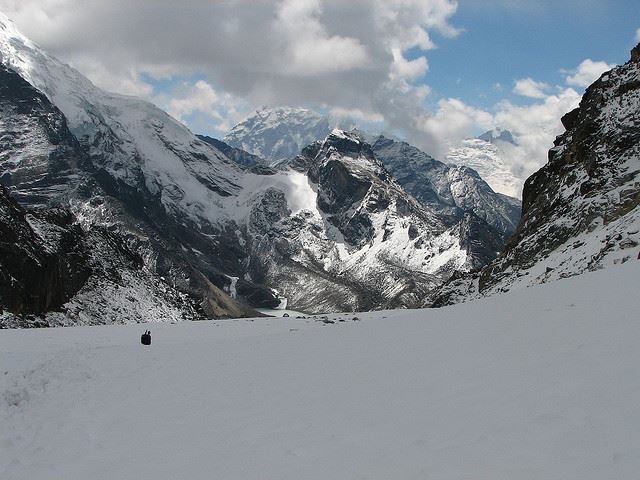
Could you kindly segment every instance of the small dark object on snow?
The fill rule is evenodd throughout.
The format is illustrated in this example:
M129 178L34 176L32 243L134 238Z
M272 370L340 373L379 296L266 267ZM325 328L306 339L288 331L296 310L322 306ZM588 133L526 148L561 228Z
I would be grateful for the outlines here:
M288 313L284 313L283 315L283 319L285 317L289 317L290 315Z
M141 337L141 343L144 345L151 345L151 334L149 330L147 330Z

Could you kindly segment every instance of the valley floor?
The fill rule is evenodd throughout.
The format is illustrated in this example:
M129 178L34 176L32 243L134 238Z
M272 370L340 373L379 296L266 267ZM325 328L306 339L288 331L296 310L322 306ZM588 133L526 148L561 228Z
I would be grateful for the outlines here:
M386 312L328 317L332 324L312 319L264 319L152 325L153 346L143 347L138 340L146 325L0 331L0 479L327 479L637 479L640 463L640 298L638 291L640 261L603 271L440 310Z

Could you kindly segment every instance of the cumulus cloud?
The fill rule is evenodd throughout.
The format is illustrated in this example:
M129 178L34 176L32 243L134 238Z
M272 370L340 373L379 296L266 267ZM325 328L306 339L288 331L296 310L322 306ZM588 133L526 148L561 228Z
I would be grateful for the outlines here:
M441 99L434 114L424 116L419 124L419 130L423 132L423 136L417 136L414 142L439 158L445 158L450 149L458 147L463 139L475 136L479 130L487 130L497 127L507 129L515 135L518 145L501 144L502 157L514 176L520 181L520 189L525 179L546 163L548 151L553 146L553 141L564 129L560 120L563 115L576 107L582 96L571 87L548 87L556 93L550 94L545 93L542 98L537 98L533 104L517 105L507 101L500 102L490 111L471 106L458 99ZM421 139L432 144L421 144Z
M224 92L251 105L316 105L362 111L368 115L380 115L395 129L412 129L421 109L417 107L429 89L418 84L429 68L425 52L434 47L432 32L454 37L459 31L449 23L457 8L457 0L361 0L350 2L339 0L223 0L215 2L200 0L136 0L0 0L0 9L12 17L23 31L50 52L84 72L99 86L156 99L142 80L150 77L180 81L203 76L216 93Z
M539 82L534 80L530 78L516 80L513 92L519 95L532 98L541 99L546 97L546 92L549 88L549 85L543 82Z
M602 61L594 61L590 59L585 59L577 68L569 72L569 75L566 76L566 81L568 85L584 88L586 88L601 76L605 72L613 68L615 66Z
M392 48L393 62L390 71L390 76L391 80L402 80L413 81L423 76L427 73L428 67L427 59L423 56L412 60L407 60L404 56L400 48Z
M284 59L284 71L292 75L311 76L331 72L354 70L365 67L369 59L366 49L358 39L337 35L329 35L319 18L322 11L322 5L320 0L284 0L277 8L277 18L273 29L282 35Z
M498 105L498 109L493 118L494 124L512 131L517 137L518 147L504 146L508 151L505 157L514 175L523 181L538 169L546 162L548 150L552 147L554 138L565 130L559 119L566 113L577 107L581 98L580 94L571 88L565 88L556 94L548 95L541 101L532 105L520 106L505 101Z
M471 135L478 128L487 129L492 128L494 122L492 114L469 105L457 98L440 99L435 114L425 115L418 119L417 128L423 135L417 135L413 142L420 144L430 153L438 158L443 158L450 148L457 146L461 140ZM426 139L421 142L421 137Z
M153 101L175 118L185 123L200 123L204 121L209 122L209 127L222 132L227 131L246 116L250 108L244 101L228 93L218 92L205 80L198 80L194 83L183 82L176 85L168 92L151 97Z

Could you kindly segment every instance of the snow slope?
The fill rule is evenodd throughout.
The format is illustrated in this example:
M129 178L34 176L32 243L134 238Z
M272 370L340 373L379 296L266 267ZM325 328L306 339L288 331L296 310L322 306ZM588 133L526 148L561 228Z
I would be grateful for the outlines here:
M251 320L153 325L153 346L143 348L138 341L144 326L130 326L0 331L0 477L6 480L70 479L318 479L335 478L402 479L635 479L640 466L640 380L636 368L640 364L637 280L640 274L640 261L631 263L549 284L437 310L382 312L359 315L361 321L353 321L353 315L327 317L326 322L342 318L348 321L325 324L321 318Z

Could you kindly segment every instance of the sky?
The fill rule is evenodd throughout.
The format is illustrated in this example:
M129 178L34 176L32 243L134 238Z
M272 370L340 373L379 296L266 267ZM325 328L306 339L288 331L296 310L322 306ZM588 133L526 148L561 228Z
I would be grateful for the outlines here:
M440 158L465 138L497 126L515 132L520 146L508 159L514 174L524 178L541 166L556 135L562 132L560 116L576 107L585 88L606 70L629 59L629 50L640 40L640 5L637 0L268 0L257 1L239 0L0 0L0 10L13 19L23 33L61 60L71 64L104 89L147 98L186 124L192 131L221 137L234 125L262 106L301 106L352 118L365 127L392 132Z

